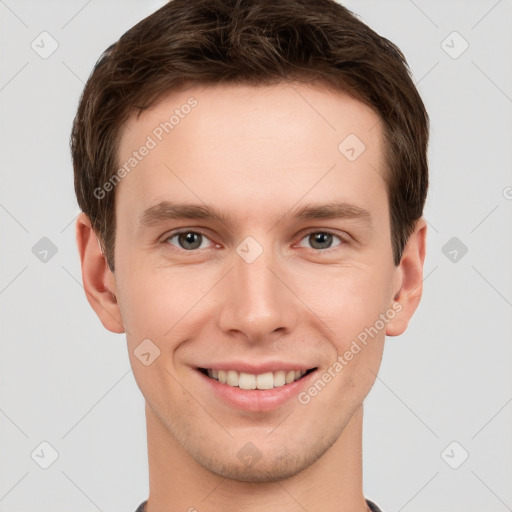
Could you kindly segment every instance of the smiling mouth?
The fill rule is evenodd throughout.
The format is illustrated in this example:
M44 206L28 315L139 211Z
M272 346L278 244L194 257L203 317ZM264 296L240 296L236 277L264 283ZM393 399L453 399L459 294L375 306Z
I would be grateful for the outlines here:
M308 370L281 370L273 372L268 372L260 374L254 374L243 372L239 372L235 370L217 370L202 368L197 368L200 372L212 379L229 386L247 390L265 390L272 389L276 387L280 387L297 381L316 370L316 367Z

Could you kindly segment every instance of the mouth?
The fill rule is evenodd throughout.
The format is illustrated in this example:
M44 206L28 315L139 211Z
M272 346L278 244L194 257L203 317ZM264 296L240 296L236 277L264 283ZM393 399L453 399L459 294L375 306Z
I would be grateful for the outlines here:
M259 374L255 374L244 372L240 372L231 369L227 370L220 370L205 368L198 368L199 371L211 379L228 386L245 390L268 390L289 385L302 379L311 373L317 370L317 367L306 370L280 370L272 372L267 372Z

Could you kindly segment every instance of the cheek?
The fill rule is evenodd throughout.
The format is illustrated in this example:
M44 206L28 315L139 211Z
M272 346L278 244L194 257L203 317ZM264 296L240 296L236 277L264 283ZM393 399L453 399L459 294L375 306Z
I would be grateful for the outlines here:
M122 284L121 295L123 316L127 322L126 328L132 335L136 333L140 336L160 338L177 324L180 318L184 317L194 304L204 292L199 284L197 274L186 270L154 269L148 268L146 264L141 263L130 265L130 269L126 266L120 276Z
M392 274L382 266L369 265L338 269L328 276L318 272L318 276L308 276L309 286L302 289L302 293L306 294L306 289L310 290L309 297L304 299L322 322L322 328L333 349L332 361L329 377L334 374L332 391L341 410L350 409L362 401L372 387L381 362L385 336L385 325L380 316L389 309ZM327 406L331 393L327 393L324 397ZM310 285L314 282L318 283L314 287Z
M302 297L304 302L324 323L329 328L332 335L343 344L356 337L364 329L372 326L386 310L390 305L393 276L389 271L374 265L364 266L360 265L343 268L331 268L328 273L323 269L310 273L298 288L298 295Z

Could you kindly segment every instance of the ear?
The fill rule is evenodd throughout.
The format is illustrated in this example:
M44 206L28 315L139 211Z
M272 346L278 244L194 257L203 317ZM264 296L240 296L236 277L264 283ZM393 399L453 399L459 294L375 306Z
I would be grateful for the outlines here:
M87 216L82 212L79 216L76 223L76 238L81 262L83 286L89 303L98 316L105 328L114 333L125 333L121 314L116 297L117 292L115 278L108 265L107 260L101 249L98 239Z
M393 309L397 312L396 316L387 324L386 335L391 336L398 336L404 332L421 299L423 287L423 268L426 250L426 241L427 225L425 220L422 216L417 222L414 231L409 238L404 248L401 260L396 269L394 291L395 292Z

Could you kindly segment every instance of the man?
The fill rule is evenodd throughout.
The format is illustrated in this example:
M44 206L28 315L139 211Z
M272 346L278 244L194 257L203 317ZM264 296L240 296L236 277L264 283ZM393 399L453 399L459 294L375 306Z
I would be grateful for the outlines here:
M334 1L286 0L274 3L263 0L173 0L128 31L103 54L84 88L71 139L77 198L83 212L77 220L77 238L87 299L108 331L126 333L132 370L146 402L150 495L136 512L224 510L358 512L380 509L363 495L361 452L363 401L375 381L386 337L403 333L420 300L427 227L422 215L428 184L428 116L399 50Z

